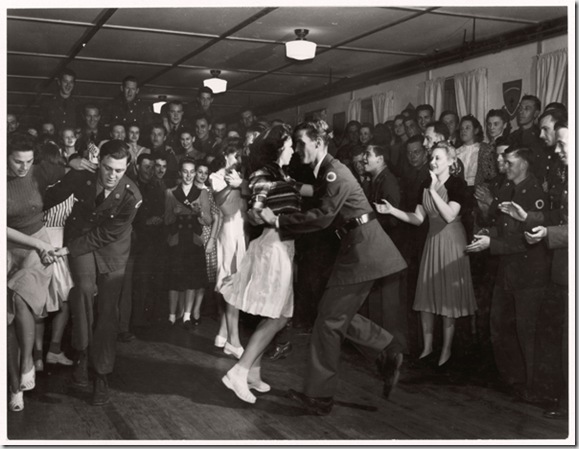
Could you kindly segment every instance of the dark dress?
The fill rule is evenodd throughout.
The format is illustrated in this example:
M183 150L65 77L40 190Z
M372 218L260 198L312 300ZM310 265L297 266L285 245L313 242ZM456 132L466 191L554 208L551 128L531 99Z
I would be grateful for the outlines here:
M459 214L452 222L448 223L442 218L428 190L431 181L427 180L423 185L421 204L429 218L429 230L423 253L419 274L414 306L414 310L428 312L453 318L474 314L477 309L471 277L469 259L465 253L466 243L466 233ZM462 179L451 175L445 183L437 188L437 192L445 202L457 202L464 208L466 184Z
M169 256L167 266L167 281L169 290L182 291L202 288L206 287L208 281L206 269L205 253L202 236L202 219L205 224L210 224L211 219L208 192L197 188L193 185L187 196L181 186L166 190L165 215L165 223L168 229ZM201 206L202 216L195 215L190 206L195 203Z

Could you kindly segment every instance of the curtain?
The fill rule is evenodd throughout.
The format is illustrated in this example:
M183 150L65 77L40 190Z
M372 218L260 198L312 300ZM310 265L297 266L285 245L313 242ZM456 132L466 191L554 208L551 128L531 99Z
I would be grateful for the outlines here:
M376 94L372 95L373 116L374 120L374 125L379 123L383 123L390 117L394 115L394 91L387 91L389 92Z
M485 118L488 108L488 91L487 68L480 68L475 70L455 75L454 80L457 104L457 111L460 117L470 114L476 117L485 130Z
M567 80L567 49L563 49L537 56L536 73L536 96L541 100L543 107L552 102L560 102L567 103L567 99L563 98L564 93Z
M424 92L422 104L427 104L431 105L434 109L434 119L437 119L444 110L444 90L445 78L435 78L437 79L427 81L423 83Z
M358 121L362 120L361 119L361 115L362 108L361 103L361 99L352 99L349 103L347 113L347 120L348 122L353 120Z

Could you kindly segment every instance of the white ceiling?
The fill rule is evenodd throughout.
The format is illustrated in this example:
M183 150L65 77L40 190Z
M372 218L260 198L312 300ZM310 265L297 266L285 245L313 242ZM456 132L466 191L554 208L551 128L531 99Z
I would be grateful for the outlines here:
M221 70L221 77L228 81L228 92L216 96L214 107L217 114L232 115L242 106L249 105L258 110L274 112L299 99L299 93L332 92L332 87L353 80L362 83L367 73L410 64L462 48L473 40L481 42L511 33L509 39L542 27L547 29L568 15L566 7L444 7L433 8L353 7L271 7L69 9L7 9L7 107L26 116L34 115L41 98L55 91L54 77L64 66L73 69L78 77L75 95L88 101L106 102L118 94L120 81L130 73L142 81L140 96L154 102L161 95L190 102L212 68ZM294 39L295 28L309 28L308 39L319 44L315 60L298 62L286 58L283 42Z

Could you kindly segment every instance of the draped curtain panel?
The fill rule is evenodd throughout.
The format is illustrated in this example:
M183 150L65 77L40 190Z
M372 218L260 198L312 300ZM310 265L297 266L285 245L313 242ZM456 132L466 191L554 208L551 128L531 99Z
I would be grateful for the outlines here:
M424 93L423 100L422 104L427 104L431 105L434 109L434 117L438 118L444 109L444 90L445 78L437 78L433 80L428 80L423 83L424 87Z
M374 125L377 125L379 123L383 123L388 120L388 118L394 116L394 99L395 95L393 91L388 91L385 93L380 93L372 95L373 116L374 120Z
M352 99L349 103L347 113L347 121L360 121L361 119L361 113L362 109L361 100L359 99Z
M454 80L455 89L457 104L457 111L460 117L470 114L476 117L484 128L485 124L485 117L488 110L488 89L487 68L480 68L475 70L455 75Z
M537 56L536 73L536 96L541 100L543 107L552 102L562 102L567 104L567 99L563 98L567 81L568 58L567 49L563 49Z

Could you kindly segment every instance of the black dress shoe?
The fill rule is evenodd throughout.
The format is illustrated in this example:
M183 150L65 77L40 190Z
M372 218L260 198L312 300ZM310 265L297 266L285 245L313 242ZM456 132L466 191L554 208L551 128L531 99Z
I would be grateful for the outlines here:
M136 336L130 332L126 331L128 332L122 332L117 335L117 341L119 342L128 343L134 341L136 338Z
M299 402L307 411L311 413L319 416L323 416L328 415L331 411L334 403L333 398L316 398L308 396L303 393L290 389L288 392L288 397L293 400Z
M378 370L384 380L383 391L383 396L387 399L390 395L391 392L397 383L400 375L400 371L403 361L403 354L401 351L401 346L395 342L394 342L389 345L381 352L376 360Z
M270 360L274 361L286 358L292 351L293 349L291 342L285 342L287 343L280 344L276 344L273 351L271 353L268 357Z
M192 329L193 327L192 321L190 320L186 320L188 321L184 321L182 325L184 329L188 331Z
M106 375L98 374L97 375L94 382L94 386L92 402L92 406L100 406L108 403L110 399L108 391L108 383Z
M73 384L77 386L85 387L89 385L88 370L88 355L86 351L82 351L75 367L72 374L73 378Z

